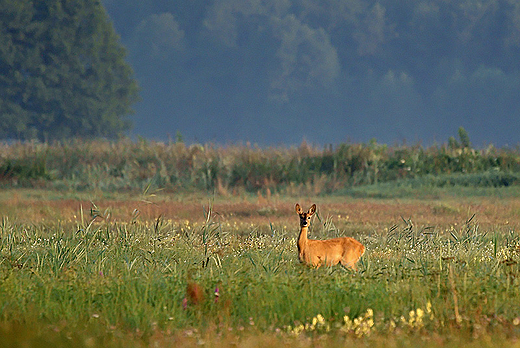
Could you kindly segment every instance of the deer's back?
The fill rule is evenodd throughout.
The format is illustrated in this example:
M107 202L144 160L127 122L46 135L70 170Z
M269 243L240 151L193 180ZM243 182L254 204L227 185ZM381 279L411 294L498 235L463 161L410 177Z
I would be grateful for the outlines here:
M324 240L308 240L308 249L303 252L306 254L304 258L307 262L316 265L326 261L327 264L336 264L343 260L349 262L356 262L363 255L365 248L359 241L349 237L339 237L341 238L336 238Z

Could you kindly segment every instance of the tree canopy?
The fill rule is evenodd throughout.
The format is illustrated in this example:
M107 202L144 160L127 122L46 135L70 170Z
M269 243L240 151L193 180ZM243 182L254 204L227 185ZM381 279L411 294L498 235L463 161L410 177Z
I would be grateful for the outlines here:
M141 83L143 100L137 108L136 124L143 135L181 131L186 139L213 140L240 139L263 142L300 142L304 133L307 140L344 141L349 135L363 139L379 134L388 135L382 140L449 135L463 125L479 143L487 137L483 131L500 135L502 139L516 139L520 124L520 2L513 0L319 0L102 0L130 52L129 58ZM305 121L313 118L327 120L310 131ZM161 128L149 123L148 114L153 114ZM375 132L374 124L380 125L384 131Z
M125 61L125 52L100 1L82 0L0 0L0 137L15 139L30 139L37 138L42 140L61 139L72 136L87 137L113 137L130 128L130 124L126 117L132 111L131 106L137 99L137 85L131 68Z

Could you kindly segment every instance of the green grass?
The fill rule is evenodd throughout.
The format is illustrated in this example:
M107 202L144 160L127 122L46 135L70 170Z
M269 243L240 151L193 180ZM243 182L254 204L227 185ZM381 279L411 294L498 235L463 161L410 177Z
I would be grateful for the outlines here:
M478 151L455 141L439 146L388 146L371 142L367 144L345 144L323 149L303 143L298 147L260 148L253 146L186 145L181 143L134 142L124 139L117 141L74 141L53 144L31 143L1 144L0 179L3 212L0 221L0 341L5 346L167 346L317 346L457 346L461 345L511 347L520 339L520 240L513 212L504 214L505 224L480 226L475 220L446 222L463 208L458 199L507 198L507 202L520 195L520 152L516 149L487 147ZM433 199L417 217L425 221L442 214L442 226L418 226L404 218L398 225L371 222L343 220L347 232L335 228L333 216L315 219L312 234L321 238L350 234L364 243L367 249L356 274L341 267L314 269L298 264L296 246L296 219L285 222L270 203L290 196L307 201L311 196L343 203L350 197L419 200ZM204 216L173 220L147 219L120 206L113 208L118 218L110 218L112 207L76 212L72 221L58 210L73 201L149 202L160 191L165 202L202 202L210 195L219 203L259 202L254 211L234 220L232 213L224 219L207 207L199 209ZM361 212L370 218L370 204ZM196 289L198 296L190 296L190 289Z
M23 225L5 216L0 223L0 330L15 343L19 332L31 328L26 339L31 343L105 343L112 346L124 345L126 338L135 345L147 344L155 339L181 332L213 332L216 340L229 330L288 339L292 337L325 337L330 340L401 340L421 341L419 337L466 337L470 340L489 337L520 338L520 249L520 237L517 232L500 227L483 231L471 218L456 229L452 227L445 230L416 226L410 221L367 235L356 235L368 247L357 274L340 267L313 269L300 265L297 260L294 231L287 231L281 226L223 225L209 210L205 223L150 221L111 222L79 212L77 221L54 221ZM202 289L205 298L196 304L187 294L188 281ZM322 235L336 233L332 220L322 224L313 228Z
M415 178L397 180L374 184L354 186L339 189L333 193L338 196L349 196L361 198L408 198L443 197L447 196L462 197L516 197L520 195L520 174L508 173L493 171L485 171L487 172L466 174L462 173L458 173L435 175L427 175Z

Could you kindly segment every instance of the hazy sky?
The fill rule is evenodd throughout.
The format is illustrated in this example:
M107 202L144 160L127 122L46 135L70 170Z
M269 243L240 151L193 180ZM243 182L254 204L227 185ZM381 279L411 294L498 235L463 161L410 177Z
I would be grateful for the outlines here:
M318 144L336 144L347 141L366 142L373 138L382 143L443 143L462 126L467 130L474 145L484 146L488 144L516 146L519 142L520 114L520 3L512 0L406 1L323 0L318 2L305 0L103 0L128 53L128 60L133 67L141 88L141 102L135 106L133 134L160 140L174 138L179 131L187 142L213 142L222 144L248 141L262 145L297 144L304 140Z

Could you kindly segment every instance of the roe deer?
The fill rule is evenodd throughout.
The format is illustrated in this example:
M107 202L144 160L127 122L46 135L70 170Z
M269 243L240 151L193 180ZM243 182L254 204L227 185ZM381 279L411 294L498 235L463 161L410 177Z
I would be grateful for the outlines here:
M308 212L303 212L299 204L296 204L296 211L300 217L300 232L298 240L298 249L300 262L319 268L321 265L332 266L340 263L345 267L349 267L356 272L357 269L356 264L364 253L365 249L364 245L354 239L349 237L345 237L323 240L316 240L308 239L307 235L311 217L316 212L316 204L312 205Z

